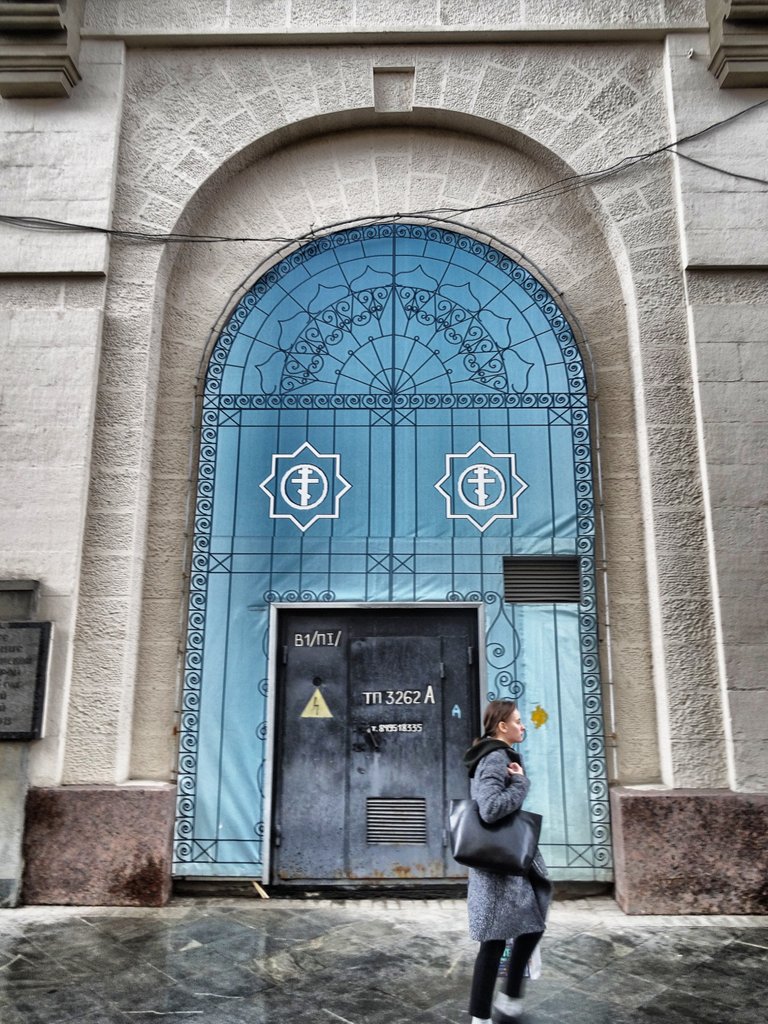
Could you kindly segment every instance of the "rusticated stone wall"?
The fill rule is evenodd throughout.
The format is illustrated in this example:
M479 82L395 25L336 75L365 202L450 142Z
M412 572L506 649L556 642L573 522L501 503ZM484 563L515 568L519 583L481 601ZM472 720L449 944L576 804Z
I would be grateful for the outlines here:
M336 0L322 5L296 0L220 0L160 4L146 0L89 0L85 6L79 83L66 101L0 102L5 208L12 212L159 233L175 230L289 239L337 220L438 207L482 206L652 150L765 100L764 91L722 93L710 73L704 4L698 0L602 0L530 3L496 0L477 9L450 0ZM464 229L501 240L541 267L578 319L595 368L591 381L604 500L608 590L600 611L611 772L624 785L654 782L704 793L764 792L768 784L768 686L763 668L766 628L763 593L768 554L763 495L768 188L757 181L764 172L768 107L755 108L685 150L722 170L660 156L556 199L456 216ZM181 247L115 242L94 235L37 233L0 225L0 308L6 325L0 423L10 441L4 446L3 574L41 579L41 614L56 623L46 737L29 750L33 787L89 783L95 800L112 800L129 851L131 825L118 809L130 778L171 780L176 758L174 730L184 600L185 534L194 461L195 381L222 314L254 271L277 257L279 241ZM643 835L619 800L615 825L624 851L640 852ZM619 892L630 892L638 877L628 857L619 861ZM733 825L744 828L741 797L733 796ZM698 803L668 806L686 823ZM31 815L30 843L44 840ZM658 797L640 790L650 811Z
M147 231L202 230L225 234L291 237L340 219L439 206L474 206L530 190L574 172L608 166L622 153L652 150L666 139L662 48L656 44L573 46L533 44L525 46L201 49L130 51L114 224ZM554 281L579 318L595 357L605 493L617 738L614 774L623 780L723 785L727 776L722 736L711 732L700 742L708 720L720 713L683 288L669 163L664 158L559 200L470 215L461 220L518 248ZM167 778L173 763L172 719L182 605L180 600L194 381L211 330L234 288L278 248L275 242L158 251L150 246L115 246L112 255L95 443L98 465L86 535L86 574L105 583L93 597L91 638L77 647L75 673L82 692L70 722L66 780L80 782L136 775ZM373 67L414 68L413 110L382 114L374 110ZM108 665L112 689L97 700L87 666L95 655ZM92 752L89 738L103 718L113 738ZM99 569L105 554L128 570L110 581ZM131 752L128 746L135 680L136 725Z
M325 0L321 5L308 0L187 0L183 3L158 4L152 0L86 0L85 29L94 33L159 34L163 32L205 34L241 33L245 34L330 31L337 33L442 29L534 31L538 29L564 31L603 31L620 29L658 33L666 28L707 28L703 0L537 0L536 4L522 0L492 0L476 7L459 0Z

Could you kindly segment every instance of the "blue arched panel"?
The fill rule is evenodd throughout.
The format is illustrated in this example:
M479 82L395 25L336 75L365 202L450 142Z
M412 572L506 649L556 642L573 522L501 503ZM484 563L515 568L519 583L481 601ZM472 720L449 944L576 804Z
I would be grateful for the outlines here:
M488 694L515 697L531 726L527 753L536 799L546 815L545 853L557 878L609 878L610 846L595 619L593 499L587 395L583 366L570 326L552 296L525 268L495 248L456 232L418 225L388 224L345 231L313 241L272 267L242 298L221 334L208 366L203 407L179 778L176 871L185 875L258 875L263 861L269 605L276 601L403 602L485 602ZM572 554L580 559L583 597L580 605L510 605L503 601L502 558L514 554Z

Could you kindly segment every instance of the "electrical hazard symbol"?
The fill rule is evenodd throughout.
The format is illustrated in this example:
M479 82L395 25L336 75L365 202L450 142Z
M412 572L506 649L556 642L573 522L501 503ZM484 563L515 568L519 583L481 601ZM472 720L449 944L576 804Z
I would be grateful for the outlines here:
M333 718L333 715L328 706L319 688L317 688L313 693L303 711L300 717L305 718Z

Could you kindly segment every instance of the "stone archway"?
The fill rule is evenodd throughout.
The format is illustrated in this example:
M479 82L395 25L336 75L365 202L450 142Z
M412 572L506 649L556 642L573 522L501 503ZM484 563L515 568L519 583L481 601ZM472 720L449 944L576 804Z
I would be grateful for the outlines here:
M616 706L630 726L631 741L620 751L624 761L611 769L641 781L656 777L654 698L650 667L641 528L636 513L640 503L637 480L637 457L632 438L633 422L632 382L622 290L613 259L587 204L570 195L549 206L490 218L514 243L556 272L557 285L588 332L593 357L608 373L599 438L609 476L621 481L621 505L613 521L622 529L615 552L625 566L612 585L612 596L622 602L623 616L614 624L613 649L632 676L632 691L617 695ZM184 565L183 537L188 486L186 450L193 381L199 372L202 339L218 337L223 294L242 295L251 281L250 266L270 267L269 245L233 244L179 251L169 282L161 359L154 481L148 552L151 582L145 590L132 761L134 776L157 775L176 759L166 723L172 720L176 696L167 686L150 682L177 676L177 642L172 624L179 619L178 584ZM466 179L534 185L549 178L551 171L523 153L477 137L426 129L393 128L354 131L298 143L244 168L208 198L203 193L195 203L196 215L186 226L199 232L242 233L245 225L258 225L264 235L288 232L289 216L299 232L312 205L328 197L327 180L332 173L349 196L350 210L375 211L403 190L403 174L409 178L409 197L422 208L451 186L445 170L461 164ZM574 251L589 255L574 261Z

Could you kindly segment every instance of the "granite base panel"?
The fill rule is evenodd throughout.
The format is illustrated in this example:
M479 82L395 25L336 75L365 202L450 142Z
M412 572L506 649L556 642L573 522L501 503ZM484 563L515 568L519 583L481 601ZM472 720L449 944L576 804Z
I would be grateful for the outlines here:
M30 789L27 795L22 900L26 904L137 906L162 906L168 902L171 892L171 847L175 800L175 786L160 787L74 786Z
M745 794L722 790L663 790L641 791L616 786L611 793L615 864L615 894L618 904L627 914L768 914L768 795Z

